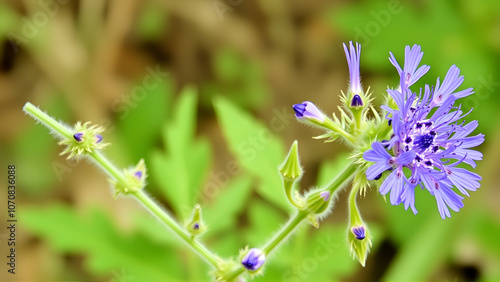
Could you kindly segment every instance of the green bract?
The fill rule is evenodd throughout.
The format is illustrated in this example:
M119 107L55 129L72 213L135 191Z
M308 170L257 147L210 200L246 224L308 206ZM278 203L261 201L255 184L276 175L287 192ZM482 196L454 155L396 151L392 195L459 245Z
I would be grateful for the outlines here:
M114 179L110 179L111 183L115 189L115 197L120 194L126 194L138 192L141 189L146 185L147 172L145 164L142 158L137 165L133 168L124 170L123 175L126 181L119 181Z
M295 182L302 176L302 169L300 165L299 159L298 148L298 142L294 141L292 145L285 161L280 167L279 171L280 171L282 177L285 194L291 204L298 208L303 208L303 199L297 192L293 190Z

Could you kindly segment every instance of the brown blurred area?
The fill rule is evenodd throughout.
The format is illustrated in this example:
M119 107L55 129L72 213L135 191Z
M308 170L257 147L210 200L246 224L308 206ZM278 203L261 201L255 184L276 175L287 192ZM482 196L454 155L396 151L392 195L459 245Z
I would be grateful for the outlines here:
M338 93L347 86L348 74L341 43L348 40L341 38L318 17L324 7L336 4L329 1L296 1L288 3L277 1L228 1L235 5L216 6L214 1L127 1L60 1L59 7L48 7L55 11L53 17L38 29L43 34L18 45L10 41L3 42L2 70L0 74L1 100L1 119L10 121L0 131L0 135L5 143L18 133L29 122L20 110L26 101L38 104L46 99L48 89L63 96L76 120L100 120L113 117L112 102L123 95L131 81L144 75L146 67L158 65L172 76L177 90L188 84L197 84L215 78L209 65L218 49L231 48L261 65L270 91L266 103L253 111L265 121L270 119L271 107L279 109L307 100L313 100L327 112L335 111L338 101ZM165 29L155 41L142 38L136 33L137 18L143 9L150 7L161 10ZM288 143L298 138L304 149L314 147L309 145L319 143L308 137L318 132L292 122L282 134ZM6 1L10 7L28 19L41 8L37 1ZM212 109L205 107L201 113L199 130L216 138L218 134L214 128ZM311 167L309 161L325 155L321 150L312 150L303 155L305 167Z

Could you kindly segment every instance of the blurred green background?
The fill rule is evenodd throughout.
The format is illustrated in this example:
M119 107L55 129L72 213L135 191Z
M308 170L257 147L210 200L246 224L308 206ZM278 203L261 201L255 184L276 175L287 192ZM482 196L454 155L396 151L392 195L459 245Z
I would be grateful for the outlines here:
M353 40L362 44L361 71L364 87L370 86L379 105L387 87L398 85L397 73L387 58L391 50L401 63L405 45L420 44L425 54L422 62L432 67L419 86L444 77L449 67L455 63L466 77L462 88L474 87L476 94L462 101L463 109L475 108L467 120L479 119L478 133L486 134L486 142L479 148L485 156L475 171L483 176L482 188L464 200L465 207L444 222L439 216L434 198L423 191L416 191L418 215L390 205L374 190L358 202L364 218L374 232L374 246L364 269L350 257L346 241L346 193L341 194L333 214L318 229L304 227L270 258L264 274L255 281L411 281L431 280L440 281L500 280L500 191L494 177L499 164L500 123L498 110L500 83L500 0L395 1L286 1L244 0L140 1L134 0L96 1L5 0L0 2L0 150L4 179L9 163L17 166L17 276L6 273L7 232L1 227L1 280L44 281L211 281L207 266L132 199L120 197L115 201L105 175L88 162L66 161L51 134L20 111L27 100L67 123L89 120L106 126L105 139L113 144L105 152L120 167L132 166L144 157L150 171L148 193L183 222L196 202L201 204L209 230L202 240L222 257L234 256L241 247L260 245L287 220L289 211L276 169L293 140L297 139L305 174L301 182L302 189L328 182L346 158L344 145L311 139L320 132L295 122L291 105L310 99L326 112L336 112L339 91L347 89L348 71L341 43ZM7 186L2 184L0 221L6 225Z

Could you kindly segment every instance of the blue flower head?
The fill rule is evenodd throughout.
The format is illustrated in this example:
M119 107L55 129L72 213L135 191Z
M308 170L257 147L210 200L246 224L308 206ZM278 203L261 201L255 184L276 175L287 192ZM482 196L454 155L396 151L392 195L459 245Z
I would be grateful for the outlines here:
M382 108L388 112L387 118L392 126L393 134L390 140L372 143L372 148L362 155L366 161L375 162L366 171L367 178L371 180L379 178L386 170L389 174L378 190L383 195L390 193L390 202L394 205L404 204L405 209L411 208L416 215L414 188L419 187L426 190L436 198L438 209L442 218L451 217L449 209L456 211L463 207L463 197L456 192L469 196L469 191L476 191L480 186L479 182L482 178L477 174L466 169L457 167L458 164L463 163L475 168L475 161L482 159L482 153L472 149L484 142L484 134L469 136L478 126L477 120L467 123L462 119L469 114L463 112L460 103L457 107L454 102L473 93L472 88L456 91L465 79L460 75L460 69L453 64L441 84L438 78L435 87L427 86L417 94L408 88L428 71L429 67L425 65L418 67L423 55L419 45L413 47L405 46L405 67L401 68L391 52L389 60L396 68L400 76L400 86L397 90L387 89L388 93L397 106L397 110L384 105Z

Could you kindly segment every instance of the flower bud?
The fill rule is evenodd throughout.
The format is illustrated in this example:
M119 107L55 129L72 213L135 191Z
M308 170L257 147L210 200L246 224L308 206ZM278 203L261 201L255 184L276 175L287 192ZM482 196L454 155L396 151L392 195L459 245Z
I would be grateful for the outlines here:
M299 195L296 200L296 198L294 195L293 186L296 180L301 177L302 173L302 169L299 162L298 145L297 141L295 140L291 147L286 159L284 163L280 166L279 170L282 176L285 193L290 203L299 208L303 206L302 197L301 199Z
M289 178L293 180L297 179L298 178L302 175L302 169L300 165L299 159L298 148L298 144L297 140L295 140L292 145L284 163L281 165L279 170L283 177L285 178Z
M358 225L356 226L351 226L349 230L348 239L350 246L350 250L353 256L353 257L357 258L360 263L364 268L366 260L372 244L370 239L371 237L366 226L364 225Z
M328 208L330 204L330 192L328 191L316 191L309 193L309 194L306 198L306 210L310 212L312 214L320 214L326 211L327 211Z
M372 245L371 241L371 237L367 226L362 219L356 203L356 199L359 191L361 191L365 188L362 183L354 180L352 189L349 196L349 222L348 241L350 245L351 254L357 259L364 268L368 254Z
M299 120L312 122L312 123L320 125L324 122L326 117L325 116L312 102L307 101L300 104L296 104L292 106L295 112L295 115Z
M136 192L143 188L146 185L147 171L144 160L142 158L135 167L131 169L124 170L124 178L125 182L120 181L116 180L110 180L111 184L115 187L115 193L114 197L121 193L123 194L127 194Z
M81 122L77 122L72 130L75 132L72 136L72 138L66 138L62 140L57 144L62 145L66 145L66 148L59 155L69 154L67 158L68 159L75 157L78 159L81 155L83 155L94 152L96 150L102 149L109 144L101 142L103 137L99 134L105 130L97 125L90 125L90 122L85 122L83 125Z
M98 134L96 134L95 137L95 143L97 144L101 142L103 138L102 135Z
M74 139L78 142L82 142L83 140L84 133L82 132L78 132L73 135Z
M261 250L256 248L252 248L245 254L241 261L241 264L248 270L252 272L257 271L265 262L265 255Z
M351 102L350 106L354 108L361 107L364 105L362 98L359 96L361 95L355 94L351 100Z
M365 239L366 235L366 232L364 226L360 226L358 227L352 227L351 230L357 240L361 240Z
M191 219L186 225L188 231L189 231L192 236L196 236L202 234L206 229L206 227L202 220L201 211L201 206L197 203L194 208L193 213Z

